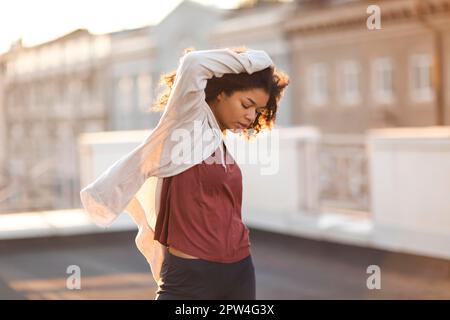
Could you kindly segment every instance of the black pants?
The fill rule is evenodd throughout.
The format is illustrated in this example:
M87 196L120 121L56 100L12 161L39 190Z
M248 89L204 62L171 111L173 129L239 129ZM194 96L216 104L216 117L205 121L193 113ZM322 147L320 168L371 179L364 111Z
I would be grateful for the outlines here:
M164 260L161 271L161 277L155 300L194 300L198 299L211 300L255 300L255 271L251 255L235 263L221 263L209 261L201 259L190 259L178 257L169 252Z

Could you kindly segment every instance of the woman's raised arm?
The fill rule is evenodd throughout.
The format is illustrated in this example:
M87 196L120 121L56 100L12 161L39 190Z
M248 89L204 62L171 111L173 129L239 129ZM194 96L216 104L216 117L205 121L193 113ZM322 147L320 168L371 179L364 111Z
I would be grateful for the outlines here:
M227 73L247 73L251 74L269 67L274 66L273 62L268 54L262 50L255 50L249 49L243 53L238 53L228 48L219 49L192 51L186 54L180 59L180 63L177 69L175 80L165 111L170 113L172 109L177 109L176 115L183 111L187 111L204 101L205 95L204 90L207 84L207 80L213 77L220 77Z

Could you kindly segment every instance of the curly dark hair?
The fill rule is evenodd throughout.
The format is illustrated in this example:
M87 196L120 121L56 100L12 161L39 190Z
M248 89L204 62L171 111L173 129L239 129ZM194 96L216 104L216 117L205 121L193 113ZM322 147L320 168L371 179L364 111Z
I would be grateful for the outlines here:
M248 129L243 129L244 136L248 138L255 136L261 131L265 129L271 130L275 124L276 116L281 98L285 89L289 83L289 79L286 74L274 67L268 67L268 68L249 74L245 72L236 74L232 73L227 73L220 77L213 77L207 80L207 84L205 90L205 101L208 103L214 101L221 92L224 92L227 96L231 96L235 91L242 91L254 89L262 89L270 96L267 105L263 109L258 112L254 122ZM163 110L167 103L176 75L176 70L161 76L160 85L166 85L166 88L158 98L155 104L148 110L151 112L157 112ZM244 46L230 49L237 53L242 53L247 50ZM184 50L184 54L194 50L193 48L188 48Z

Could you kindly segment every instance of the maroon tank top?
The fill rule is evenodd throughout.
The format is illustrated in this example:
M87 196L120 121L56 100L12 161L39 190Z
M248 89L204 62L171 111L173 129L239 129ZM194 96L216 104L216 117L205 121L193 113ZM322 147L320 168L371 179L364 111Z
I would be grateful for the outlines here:
M249 231L241 219L242 189L242 175L238 165L227 151L225 154L228 159L226 162L227 170L219 163L208 163L204 161L176 175L164 178L162 183L160 207L156 223L154 238L164 245L173 247L187 254L203 259L216 262L229 263L236 262L250 255ZM215 156L214 152L210 158Z

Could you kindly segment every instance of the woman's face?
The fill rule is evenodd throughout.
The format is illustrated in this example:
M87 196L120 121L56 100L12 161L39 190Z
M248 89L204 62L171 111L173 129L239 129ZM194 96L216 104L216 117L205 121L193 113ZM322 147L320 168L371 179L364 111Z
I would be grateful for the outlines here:
M226 129L237 130L247 128L254 122L258 112L265 108L269 99L269 95L262 89L253 89L242 91L236 91L230 96L228 96L223 92L217 96L216 100L215 100L209 104L222 131Z

